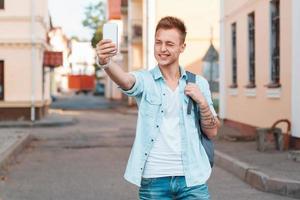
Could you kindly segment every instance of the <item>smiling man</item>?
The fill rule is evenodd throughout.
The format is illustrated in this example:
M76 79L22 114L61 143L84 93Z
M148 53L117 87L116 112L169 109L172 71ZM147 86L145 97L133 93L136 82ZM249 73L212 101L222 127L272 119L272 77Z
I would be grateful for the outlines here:
M103 40L99 42L96 49L98 57L99 65L104 68L109 77L119 86L126 95L135 97L139 108L135 141L128 161L126 171L124 175L125 179L139 187L139 198L145 200L169 200L173 199L188 200L205 200L210 199L210 197L206 183L211 173L211 167L206 153L200 141L195 122L195 116L186 114L189 97L196 102L202 116L201 120L202 132L210 138L216 136L219 123L217 116L212 103L208 82L202 76L196 76L196 83L190 83L186 84L187 78L187 74L183 67L179 66L179 60L180 54L184 52L185 48L186 27L180 19L168 16L161 19L156 28L154 49L157 66L150 71L145 70L128 73L123 71L118 65L110 60L116 53L116 46L110 40Z

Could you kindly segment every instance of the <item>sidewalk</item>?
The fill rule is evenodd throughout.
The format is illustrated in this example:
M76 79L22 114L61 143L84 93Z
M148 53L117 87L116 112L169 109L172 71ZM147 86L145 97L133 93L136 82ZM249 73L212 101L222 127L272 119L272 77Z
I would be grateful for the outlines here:
M282 152L274 150L270 150L263 152L256 151L256 142L254 141L243 142L239 141L228 141L226 135L232 135L232 133L237 131L223 125L219 131L218 137L215 141L215 161L217 165L232 173L250 185L260 190L300 199L300 162L297 162L289 158L289 151L284 151Z
M0 170L5 170L10 163L26 146L28 144L32 141L33 138L28 134L27 133L19 132L7 131L1 130L0 135Z
M50 110L49 114L41 120L33 122L29 121L1 121L0 124L0 172L7 169L7 167L22 150L31 142L33 138L30 134L25 131L14 131L6 128L30 127L42 127L63 126L77 124L77 120L73 117L62 114L60 110Z
M70 116L64 115L61 112L63 111L55 110L51 110L50 108L48 115L40 120L34 121L36 122L26 121L21 121L23 120L17 121L0 121L0 128L8 128L27 127L44 127L61 126L72 125L77 123L77 122L76 118Z

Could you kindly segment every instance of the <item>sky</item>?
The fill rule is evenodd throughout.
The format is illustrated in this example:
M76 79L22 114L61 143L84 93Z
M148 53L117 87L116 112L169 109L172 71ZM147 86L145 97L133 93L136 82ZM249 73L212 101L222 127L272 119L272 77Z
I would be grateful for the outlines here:
M53 25L62 27L62 28L64 32L68 37L77 36L81 39L91 39L93 32L89 29L85 27L83 27L82 22L85 17L84 13L85 9L85 7L95 0L48 0L49 7L49 11L52 18Z

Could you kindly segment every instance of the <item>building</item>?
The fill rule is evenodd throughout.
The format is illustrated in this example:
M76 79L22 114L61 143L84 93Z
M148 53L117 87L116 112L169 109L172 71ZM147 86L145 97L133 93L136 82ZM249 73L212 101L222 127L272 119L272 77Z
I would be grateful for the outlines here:
M220 115L228 125L241 129L246 134L254 135L256 127L271 127L274 122L280 119L288 119L292 125L291 133L292 137L292 146L299 146L300 130L300 89L298 81L300 78L300 43L299 39L300 29L300 1L296 0L259 0L255 1L249 0L221 0L221 9L220 76Z
M206 78L210 86L211 91L213 94L217 94L219 91L219 54L217 50L215 48L212 42L207 51L202 59L203 63L202 72L203 77Z
M87 41L78 41L74 39L72 39L70 44L71 52L69 58L71 69L70 73L74 75L94 75L95 73L95 66L94 68L95 60L95 52L91 44L91 42Z
M34 120L39 119L47 113L47 109L51 101L49 92L49 77L48 68L43 67L43 54L47 46L47 32L49 29L48 0L0 0L0 120Z
M71 70L70 66L69 59L68 59L71 52L70 45L70 41L64 33L61 27L51 27L50 31L48 33L48 42L52 51L57 52L62 52L63 56L63 65L57 67L52 69L50 74L51 78L51 85L50 89L51 91L51 95L57 95L58 92L62 92L65 93L69 91L68 84L68 74L69 74Z

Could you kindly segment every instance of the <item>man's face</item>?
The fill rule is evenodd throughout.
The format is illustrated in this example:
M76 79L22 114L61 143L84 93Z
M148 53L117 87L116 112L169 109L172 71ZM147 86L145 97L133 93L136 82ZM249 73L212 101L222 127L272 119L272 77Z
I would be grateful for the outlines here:
M176 29L158 29L155 36L154 54L159 66L168 66L178 61L180 53L184 51L185 47L185 43L183 43L181 37L180 32Z

